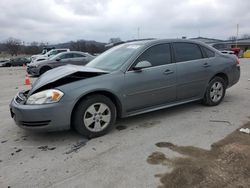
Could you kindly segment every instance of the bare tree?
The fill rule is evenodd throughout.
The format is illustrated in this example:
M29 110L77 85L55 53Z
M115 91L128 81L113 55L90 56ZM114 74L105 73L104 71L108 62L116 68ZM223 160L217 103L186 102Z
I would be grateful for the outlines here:
M243 34L241 37L241 39L249 39L250 38L250 34Z
M232 41L236 41L237 37L235 36L230 36L228 39Z
M5 44L6 48L11 55L14 56L12 55L17 55L21 48L21 44L22 44L21 40L13 38L10 38L6 40Z
M86 42L83 40L79 40L75 42L72 41L71 44L71 46L73 50L81 51L85 52L86 50Z

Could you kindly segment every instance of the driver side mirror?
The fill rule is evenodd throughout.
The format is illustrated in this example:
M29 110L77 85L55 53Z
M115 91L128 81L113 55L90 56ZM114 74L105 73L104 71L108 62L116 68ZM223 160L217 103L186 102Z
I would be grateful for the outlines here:
M137 63L133 68L133 70L138 71L139 71L140 73L141 69L147 68L152 66L152 64L150 62L146 61L141 61Z

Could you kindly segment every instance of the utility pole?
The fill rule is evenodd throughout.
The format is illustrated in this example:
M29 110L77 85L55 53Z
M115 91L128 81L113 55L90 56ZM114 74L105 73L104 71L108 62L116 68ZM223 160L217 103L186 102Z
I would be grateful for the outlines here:
M238 40L239 28L239 24L237 24L237 28L236 39L236 45L235 45L237 49L238 44Z

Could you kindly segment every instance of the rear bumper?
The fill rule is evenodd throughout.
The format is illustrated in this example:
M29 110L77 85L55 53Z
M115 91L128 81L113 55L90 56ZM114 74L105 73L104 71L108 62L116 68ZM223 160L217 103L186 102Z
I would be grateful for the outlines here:
M22 128L31 130L44 131L49 131L66 130L70 129L70 125L71 111L67 104L55 103L51 104L37 105L28 105L20 103L19 102L19 101L14 98L9 105L10 109L11 116L14 120L17 125Z
M231 72L229 79L228 86L228 88L232 86L238 82L240 78L240 66L236 66L236 68L235 66Z

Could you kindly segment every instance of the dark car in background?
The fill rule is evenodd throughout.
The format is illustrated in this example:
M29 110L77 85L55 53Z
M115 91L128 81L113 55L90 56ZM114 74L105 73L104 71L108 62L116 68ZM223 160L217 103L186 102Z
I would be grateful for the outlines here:
M90 62L85 66L68 65L56 68L47 72L39 78L33 84L31 89L25 92L21 92L16 95L11 102L10 107L11 116L20 127L27 129L52 131L69 129L73 127L81 134L88 137L93 137L100 136L108 132L113 126L117 117L126 117L174 106L194 101L202 101L204 105L213 106L220 104L224 97L226 89L237 83L240 77L240 72L239 61L236 56L221 53L217 50L202 43L185 40L176 39L172 40L159 40L141 41L123 44L112 48L103 53Z
M48 59L48 60L33 62L27 65L27 70L28 74L35 76L38 76L53 68L61 66L68 64L80 65L84 65L86 64L93 59L95 57L87 53L75 51L70 51L68 52L63 52L56 55Z
M26 57L17 57L19 58L15 58L8 60L5 61L0 63L0 66L3 67L19 66L28 65L26 64L30 63L31 59Z

